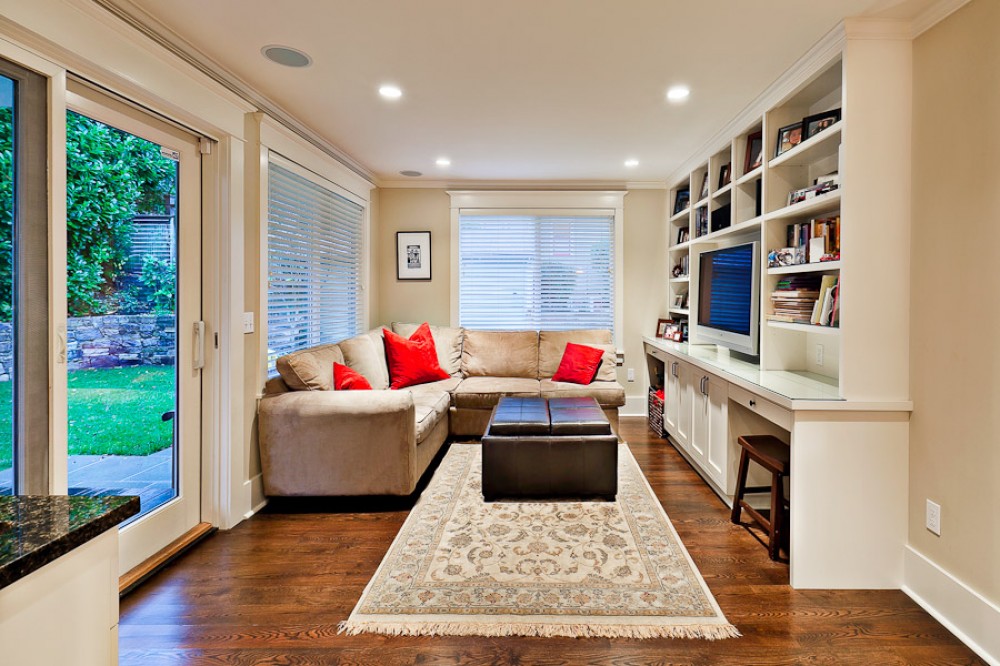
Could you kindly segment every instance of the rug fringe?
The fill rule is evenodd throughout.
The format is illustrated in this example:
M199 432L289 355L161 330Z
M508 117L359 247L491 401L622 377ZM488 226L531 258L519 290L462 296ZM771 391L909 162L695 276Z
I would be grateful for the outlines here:
M346 620L338 624L338 632L353 636L364 633L371 633L392 636L466 636L505 637L514 636L547 637L617 638L636 639L671 638L717 640L742 637L739 631L733 624L718 624L659 626L581 624L526 624L488 623L478 624L441 622L435 623L404 623L357 621Z

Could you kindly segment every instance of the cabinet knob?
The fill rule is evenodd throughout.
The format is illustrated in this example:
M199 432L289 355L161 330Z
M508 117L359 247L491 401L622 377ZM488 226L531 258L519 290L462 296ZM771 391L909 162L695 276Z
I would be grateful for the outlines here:
M749 399L749 406L751 407L755 407L756 405L756 404L755 400L751 399L750 401Z

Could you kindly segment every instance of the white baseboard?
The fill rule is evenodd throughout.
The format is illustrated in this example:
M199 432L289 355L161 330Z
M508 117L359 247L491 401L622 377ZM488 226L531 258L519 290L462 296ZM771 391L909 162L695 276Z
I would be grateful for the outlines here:
M907 545L904 555L904 583L902 590L991 666L1000 666L1000 608L922 554Z
M644 394L642 395L626 396L626 401L624 406L619 409L619 416L637 416L645 418L647 415L648 395Z
M250 510L244 514L243 519L248 519L263 508L267 503L267 499L263 491L263 487L262 474L258 474L248 480L245 484L248 488Z

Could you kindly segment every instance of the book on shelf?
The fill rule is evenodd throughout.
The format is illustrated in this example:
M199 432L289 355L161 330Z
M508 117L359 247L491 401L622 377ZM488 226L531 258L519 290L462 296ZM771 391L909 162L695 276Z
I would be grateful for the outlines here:
M819 295L813 309L813 313L810 322L815 325L824 326L830 326L834 325L834 304L839 293L839 276L833 275L827 275L822 278Z
M840 260L840 215L826 218L815 218L805 223L795 223L787 225L786 230L785 247L780 249L772 250L772 254L791 255L794 259L795 264L814 263ZM784 262L773 265L789 265Z

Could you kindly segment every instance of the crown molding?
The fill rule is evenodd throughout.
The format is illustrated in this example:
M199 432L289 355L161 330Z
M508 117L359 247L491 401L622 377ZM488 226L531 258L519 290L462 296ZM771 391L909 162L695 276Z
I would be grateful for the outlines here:
M732 138L760 123L766 110L776 105L820 73L828 65L840 57L846 42L844 23L842 21L821 39L795 63L753 100L734 118L706 141L665 180L668 184L673 185L688 177L691 171L700 163L704 161L703 156L717 152L731 142Z
M970 0L939 0L913 19L911 23L911 38L915 38L922 34L970 2Z
M586 191L609 190L667 190L665 181L525 181L476 181L454 180L450 181L440 180L380 180L375 183L379 189L440 189L506 191L512 190L529 191Z
M298 119L278 103L256 91L250 84L223 67L160 21L128 0L89 0L95 4L228 90L285 126L324 153L368 181L375 182L374 174L369 168L327 140Z

